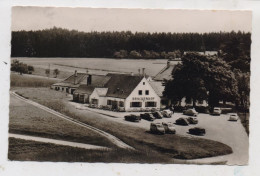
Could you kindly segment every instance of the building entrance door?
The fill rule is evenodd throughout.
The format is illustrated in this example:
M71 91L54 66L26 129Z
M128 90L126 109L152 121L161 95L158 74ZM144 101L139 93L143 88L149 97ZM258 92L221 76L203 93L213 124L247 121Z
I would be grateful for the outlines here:
M118 102L116 101L112 101L112 109L118 109Z

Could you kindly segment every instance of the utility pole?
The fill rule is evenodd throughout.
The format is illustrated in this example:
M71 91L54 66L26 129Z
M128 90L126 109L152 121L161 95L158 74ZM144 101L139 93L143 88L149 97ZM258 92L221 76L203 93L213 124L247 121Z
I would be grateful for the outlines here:
M49 74L48 75L48 80L50 76L50 62L48 65Z

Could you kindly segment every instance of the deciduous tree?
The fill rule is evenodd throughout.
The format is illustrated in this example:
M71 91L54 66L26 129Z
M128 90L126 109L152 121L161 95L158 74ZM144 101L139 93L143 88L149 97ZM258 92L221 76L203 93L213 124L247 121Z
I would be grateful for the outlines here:
M55 76L56 79L59 74L61 72L57 69L54 69L53 72L53 73Z
M237 100L238 96L237 82L236 81L235 76L231 70L230 66L224 61L222 59L215 56L209 56L201 55L197 53L187 53L182 59L182 64L179 64L172 74L173 79L166 82L165 90L164 95L169 98L174 102L179 101L183 98L192 99L194 103L197 100L208 100L209 105L213 107L218 105L220 100L235 102Z

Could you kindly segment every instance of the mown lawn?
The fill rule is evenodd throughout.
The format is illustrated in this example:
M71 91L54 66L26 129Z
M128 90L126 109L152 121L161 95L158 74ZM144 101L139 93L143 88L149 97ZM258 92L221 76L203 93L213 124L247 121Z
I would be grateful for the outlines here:
M48 138L59 139L78 142L97 145L103 146L114 147L114 145L106 138L93 131L67 121L34 106L24 102L10 95L10 103L9 126L9 132L14 133L24 134L36 136L46 137Z
M173 161L167 157L166 157L158 153L152 152L152 155L148 152L131 151L120 149L114 149L110 151L90 150L72 147L66 146L57 145L48 143L44 143L13 138L9 138L9 149L8 158L9 160L28 161L42 161L65 162L91 162L91 163L95 162L116 163L170 163Z
M216 156L228 154L232 153L232 149L228 146L222 143L210 140L203 139L194 137L190 138L182 136L176 135L154 135L149 133L142 129L124 124L119 123L102 118L102 116L96 113L80 111L69 105L68 101L63 93L48 89L48 88L32 88L28 89L19 89L18 91L21 95L46 106L65 114L69 116L85 123L96 127L100 129L108 132L114 135L122 140L126 143L134 147L138 150L143 152L148 151L156 151L161 153L166 154L171 157L182 159L191 159Z

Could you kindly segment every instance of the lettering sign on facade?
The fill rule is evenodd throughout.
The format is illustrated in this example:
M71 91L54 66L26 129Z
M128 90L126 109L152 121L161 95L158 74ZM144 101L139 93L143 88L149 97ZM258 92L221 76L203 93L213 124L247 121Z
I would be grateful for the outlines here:
M144 101L151 101L156 99L153 97L133 97L132 100L135 101L141 101L139 100Z

